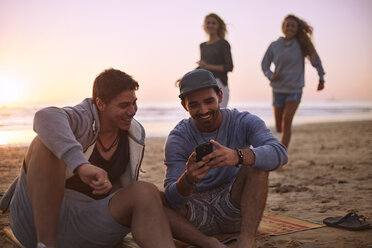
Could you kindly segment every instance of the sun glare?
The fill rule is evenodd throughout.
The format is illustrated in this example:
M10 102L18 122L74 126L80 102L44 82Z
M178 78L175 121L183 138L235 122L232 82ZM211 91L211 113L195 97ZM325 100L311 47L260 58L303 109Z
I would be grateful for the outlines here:
M4 145L15 144L22 145L29 144L29 143L35 136L35 132L32 130L27 130L0 130L0 146Z
M0 131L0 145L6 145L8 142L8 138L9 140L7 133L3 131Z
M0 74L0 105L3 105L9 103L13 103L18 101L21 100L24 95L23 86L24 88L24 82L19 77L12 75L8 75L1 73Z

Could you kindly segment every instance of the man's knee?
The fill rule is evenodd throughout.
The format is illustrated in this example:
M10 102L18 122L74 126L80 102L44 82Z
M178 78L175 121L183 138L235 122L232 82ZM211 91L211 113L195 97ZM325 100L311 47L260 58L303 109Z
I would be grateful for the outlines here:
M137 181L133 183L131 187L131 193L137 198L141 201L154 200L161 201L161 194L160 192L154 184L142 181Z
M243 166L240 171L240 173L242 173L246 179L247 180L257 180L261 181L268 178L269 172L267 171L262 170L249 166Z
M268 188L268 178L269 172L261 170L256 168L250 167L245 167L245 166L241 169L240 173L243 175L239 175L241 178L240 183L241 187L245 187L243 185L249 184L251 189L255 189L262 188L260 189Z
M63 172L66 167L65 163L64 163L59 159L44 145L40 139L36 136L31 143L26 153L25 158L25 170L28 171L29 167L34 167L38 170L43 167L48 168L55 168L53 169L60 168Z
M155 193L160 194L159 191L155 185L151 183L143 181L137 181L133 183L132 184L133 190L140 192L147 193Z
M116 216L122 216L122 213L127 211L131 212L134 208L142 207L140 208L151 206L162 206L160 194L155 185L146 182L140 181L136 181L129 186L125 188L118 191L110 201L110 211Z
M40 160L48 160L55 161L59 159L42 143L42 141L38 138L40 137L36 136L31 143L26 153L25 160L26 164Z

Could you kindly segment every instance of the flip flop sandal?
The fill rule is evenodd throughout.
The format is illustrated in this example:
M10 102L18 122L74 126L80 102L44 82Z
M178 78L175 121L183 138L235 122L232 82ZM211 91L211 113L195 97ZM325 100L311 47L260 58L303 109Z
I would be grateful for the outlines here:
M352 230L354 231L367 229L372 228L372 226L367 222L366 222L364 217L351 212L352 213L349 213L343 217L341 216L324 218L323 223L327 225L327 226L343 228L348 230Z

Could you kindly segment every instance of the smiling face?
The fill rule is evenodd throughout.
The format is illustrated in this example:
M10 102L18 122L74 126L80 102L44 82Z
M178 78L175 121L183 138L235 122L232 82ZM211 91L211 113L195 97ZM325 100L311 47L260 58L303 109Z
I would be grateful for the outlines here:
M129 130L132 120L137 111L137 98L134 90L126 90L117 95L107 104L102 101L98 98L96 102L99 113L100 121L101 125L101 129L114 129Z
M298 29L298 25L297 21L293 18L288 18L283 22L282 29L282 30L286 40L290 40L294 38L296 36Z
M213 17L210 16L206 18L204 24L204 29L207 34L211 36L212 35L216 35L218 34L219 24L217 20Z
M202 89L185 96L186 97L182 100L182 104L186 111L188 111L191 117L194 121L199 131L204 132L211 132L216 130L221 125L222 121L222 115L220 109L219 104L222 100L222 91L219 91L218 95L214 89L215 88L205 88L207 89Z

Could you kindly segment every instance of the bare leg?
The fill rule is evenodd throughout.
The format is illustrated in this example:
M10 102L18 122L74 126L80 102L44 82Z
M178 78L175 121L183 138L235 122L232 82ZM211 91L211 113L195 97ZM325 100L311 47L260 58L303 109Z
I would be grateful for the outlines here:
M291 134L291 130L293 118L299 105L299 103L295 101L287 101L285 104L284 110L283 113L282 126L282 130L281 143L288 148L290 140Z
M207 236L201 232L189 222L188 222L186 218L182 216L174 210L169 208L165 207L165 210L171 225L172 233L175 238L182 241L195 246L205 248L216 248L220 247L222 248L227 247L222 244L219 240L214 237Z
M136 182L131 185L119 191L111 200L109 204L109 208L112 216L121 224L125 226L131 227L134 239L142 247L164 248L165 247L175 247L171 233L170 227L163 206L160 196L160 194L156 187L151 184L143 182Z
M274 105L274 109L275 125L276 131L280 133L281 131L282 133L282 120L284 109L284 107L275 107Z
M27 173L27 187L30 197L33 211L38 243L41 242L48 246L57 247L56 238L58 217L61 203L63 198L65 178L65 164L52 154L42 142L36 137L31 144L25 158L25 162Z
M253 247L255 239L255 235L262 217L266 202L268 189L268 172L251 167L243 166L238 176L233 185L231 192L231 196L233 201L240 205L242 220L241 229L236 248Z
M187 214L187 210L186 206L180 209L174 210L176 209L171 209L165 197L164 192L161 192L161 196L164 205L165 211L171 226L173 236L177 239L181 241L185 242L189 244L204 248L216 248L220 247L222 248L227 247L217 240L215 237L210 237L206 235L201 232L186 219Z

